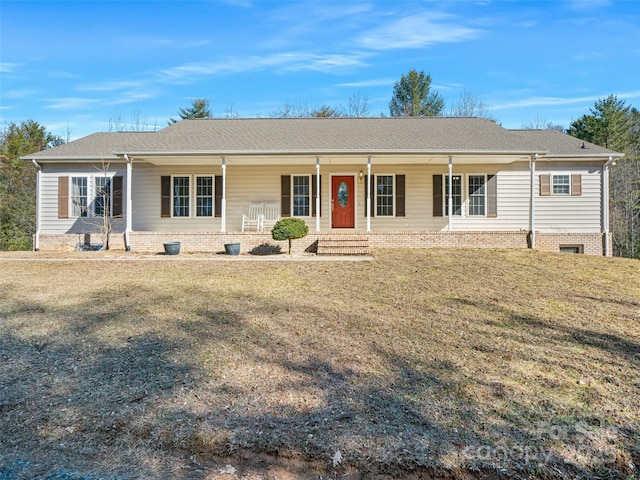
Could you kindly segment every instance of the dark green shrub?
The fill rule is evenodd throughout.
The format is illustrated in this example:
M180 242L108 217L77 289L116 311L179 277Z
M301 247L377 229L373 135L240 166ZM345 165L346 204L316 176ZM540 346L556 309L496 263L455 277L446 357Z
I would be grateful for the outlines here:
M277 221L272 230L272 238L279 241L288 240L289 246L288 253L291 253L291 240L305 237L308 233L309 229L305 222L298 218L285 218Z

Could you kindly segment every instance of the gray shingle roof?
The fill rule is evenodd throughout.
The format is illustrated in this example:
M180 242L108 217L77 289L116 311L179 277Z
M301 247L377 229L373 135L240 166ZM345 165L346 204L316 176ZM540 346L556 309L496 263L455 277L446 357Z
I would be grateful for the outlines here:
M38 152L21 158L26 159L75 159L79 158L92 159L99 159L104 158L105 160L117 158L113 152L120 151L126 151L131 148L144 144L144 137L151 137L158 134L155 132L103 132L92 134L56 147Z
M611 151L588 143L582 148L583 141L555 131L508 130L486 119L439 117L414 118L316 118L294 119L255 118L237 119L203 119L183 120L157 132L138 133L126 132L93 134L75 141L25 157L25 159L96 158L114 158L115 154L181 154L198 153L231 155L244 153L265 154L309 153L313 154L332 153L453 153L545 153L582 156L616 154Z

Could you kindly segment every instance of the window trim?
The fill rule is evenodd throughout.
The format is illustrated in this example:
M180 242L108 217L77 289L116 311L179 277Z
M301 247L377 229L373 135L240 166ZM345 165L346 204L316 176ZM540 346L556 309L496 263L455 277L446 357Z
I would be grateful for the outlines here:
M221 215L221 175L214 173L205 172L203 173L186 173L182 174L174 173L160 174L160 218L165 219L208 219L219 218ZM177 177L189 177L189 216L178 216L174 215L174 179ZM212 180L212 216L203 216L197 215L197 179L201 177L210 177ZM164 184L165 180L168 181L168 186Z
M211 174L194 174L193 191L194 218L215 218L215 175ZM198 215L198 198L208 198L210 196L198 195L198 178L211 178L211 215ZM177 218L183 218L182 216Z
M460 177L460 214L453 213L453 217L457 217L461 218L465 217L465 204L466 196L464 195L465 187L464 174L460 173L461 174L452 174L452 177ZM442 203L443 207L443 217L448 217L449 213L447 205L448 198L449 196L447 192L448 188L448 173L442 174L443 183L443 187L442 191L443 195Z
M396 217L396 203L397 205L396 196L396 173L377 173L372 175L374 179L375 194L373 200L373 207L372 207L376 217L386 217L391 218ZM378 213L378 190L377 192L378 182L377 184L378 177L392 177L392 182L391 186L392 190L391 192L392 208L392 214L382 214Z
M486 218L488 209L488 190L487 186L488 180L488 174L484 173L467 173L467 177L466 190L467 194L466 199L466 212L468 217L479 218ZM471 202L472 195L470 190L469 191L471 183L469 178L474 176L477 177L483 177L483 185L484 189L483 200L484 214L471 214ZM481 195L473 195L474 196L478 197Z
M572 175L569 173L550 173L550 196L572 196ZM565 193L556 193L554 190L555 184L554 182L556 177L567 177L568 181L567 185L569 190ZM560 186L565 186L565 183Z
M94 197L91 194L91 188L90 175L69 175L70 178L68 199L69 203L69 218L77 219L82 218L89 218L92 216L91 213L90 203L89 199ZM85 180L86 184L86 194L84 197L86 200L86 214L82 216L82 212L79 216L75 213L74 202L74 179L80 178Z
M68 214L67 218L71 219L90 218L102 218L103 216L96 213L95 208L97 196L97 178L108 178L110 184L109 205L109 216L112 218L118 218L118 216L114 216L113 212L114 190L114 178L119 175L115 172L109 172L106 174L69 174L68 193ZM73 192L73 178L84 178L86 181L87 196L86 215L74 215Z
M108 201L109 205L108 206L109 216L113 218L113 175L96 175L93 179L94 192L92 204L94 209L92 209L94 218L101 218L104 216L103 214L99 215L96 212L96 208L98 196L98 179L108 179L109 190Z
M314 216L313 207L314 200L313 197L313 174L309 173L291 173L290 176L290 216L297 218L310 218ZM308 215L295 215L295 199L296 195L294 193L294 177L307 177L309 182L308 186L309 190L308 197L308 207L309 211ZM302 195L297 195L300 197Z
M193 200L193 187L192 174L172 174L170 187L171 199L170 208L171 218L181 219L185 219L192 218L193 214L193 208L192 210ZM183 178L185 177L189 179L188 200L189 215L180 216L175 214L175 187L174 182L175 178Z

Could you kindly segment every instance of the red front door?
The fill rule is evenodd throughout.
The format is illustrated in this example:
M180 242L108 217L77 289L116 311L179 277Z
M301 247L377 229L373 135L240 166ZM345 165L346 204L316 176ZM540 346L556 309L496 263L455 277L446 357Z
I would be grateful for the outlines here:
M332 197L331 203L332 213L332 228L355 228L355 203L354 180L354 176L333 176L331 185Z

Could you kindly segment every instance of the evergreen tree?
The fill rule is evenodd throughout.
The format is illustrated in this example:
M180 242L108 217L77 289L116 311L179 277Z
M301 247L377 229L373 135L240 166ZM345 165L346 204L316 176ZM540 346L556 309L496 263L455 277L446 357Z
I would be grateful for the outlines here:
M211 118L212 116L209 106L209 100L205 98L197 98L192 101L191 107L187 108L180 108L179 113L180 119L171 118L169 122L170 125L175 123L182 119L207 118Z
M618 99L614 94L609 97L596 101L589 115L584 115L572 123L567 133L573 136L621 153L625 153L625 157L617 161L616 166L612 167L610 180L611 194L611 226L614 242L614 254L640 259L640 112L636 109L626 105L625 101Z
M32 236L35 232L35 198L36 180L35 168L33 164L20 160L20 157L64 143L63 139L48 132L44 126L33 120L27 120L18 125L11 122L0 134L0 250L27 250L32 248Z
M411 69L407 75L403 74L400 80L395 83L392 98L389 105L390 115L395 117L402 116L440 116L444 108L444 99L436 92L430 92L431 76L422 71L418 73L415 69Z

